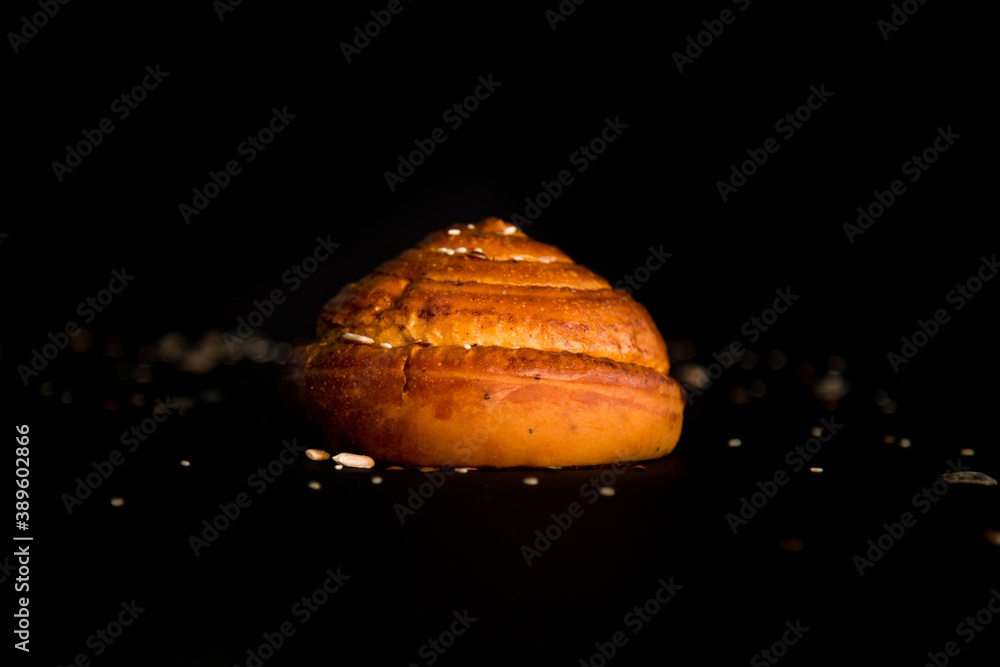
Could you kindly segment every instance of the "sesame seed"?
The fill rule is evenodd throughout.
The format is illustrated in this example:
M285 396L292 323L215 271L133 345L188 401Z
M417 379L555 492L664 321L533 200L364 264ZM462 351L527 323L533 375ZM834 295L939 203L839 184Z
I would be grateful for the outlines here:
M472 346L469 344L465 344L463 345L464 349L471 349Z
M388 470L405 470L405 468L401 466L389 466L385 469Z
M646 467L642 465L637 465L633 467L634 470L642 472L646 471Z
M331 457L336 463L356 468L370 468L374 467L374 460L367 456L343 452Z
M742 442L741 440L737 438L733 438L728 441L728 446L731 447L737 447L741 446Z
M458 235L461 233L459 229L449 229L448 232L449 235Z
M811 467L810 472L817 473L821 473L825 470L824 469L820 467Z
M335 469L339 470L344 468L345 467L341 464L336 464L335 467Z
M518 255L515 255L511 258L515 261L523 261L523 257Z
M181 466L186 467L190 467L191 464L190 461L186 460L181 460L180 463Z
M517 230L516 226L510 225L512 226L507 226L503 231L504 236L505 235L509 235L515 233Z
M459 248L455 248L455 252L460 254L465 253L467 252L467 248L463 247L457 247Z
M378 476L373 476L371 479L371 483L376 485L381 484L383 480L382 477Z
M468 223L467 226L468 229L475 229L475 225L471 223Z
M306 456L311 460L318 461L327 460L331 458L331 455L327 452L323 450L315 449L307 449L305 452Z
M603 486L599 490L600 495L607 497L615 496L615 490L613 487Z
M463 468L456 468L455 471L459 473L463 473L463 474L468 472L468 468L461 467Z
M308 484L308 488L309 488L313 490L320 490L321 486L320 482L316 481L309 481Z
M905 448L909 448L912 444L910 439L906 438L902 438L899 442L900 447Z
M356 334L352 333L345 333L342 335L342 339L352 342L355 342L367 344L373 344L374 340L366 336Z
M438 249L437 247L437 252L441 252L450 255L454 255L455 251L449 248L443 247L439 247Z
M538 485L539 481L537 477L527 477L522 480L525 485L529 485L531 486Z
M820 427L813 427L811 430L811 435L815 437L816 437L820 436L822 431Z
M113 507L120 507L124 505L124 501L123 498L119 497L113 497L110 502Z
M483 253L482 249L478 247L477 247L473 249L473 252Z
M388 348L386 349L392 348L392 345L389 343L387 343L383 342L385 343L380 343L379 346L383 348Z
M968 448L964 448L960 450L960 455L965 456L971 456L975 455L975 453L974 449Z
M986 540L993 543L993 544L1000 545L1000 531L990 528L984 529L984 536Z
M887 444L890 444L895 442L897 438L893 435L884 435L883 438L883 442Z

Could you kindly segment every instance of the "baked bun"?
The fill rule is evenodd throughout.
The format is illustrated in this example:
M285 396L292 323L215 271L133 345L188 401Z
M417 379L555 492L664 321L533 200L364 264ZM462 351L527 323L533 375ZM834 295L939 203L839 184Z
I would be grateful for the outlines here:
M652 459L669 454L679 439L686 394L668 374L669 364L663 339L645 308L552 246L540 243L498 218L489 218L475 225L459 224L435 233L355 283L348 284L326 304L319 316L316 343L295 348L286 365L285 384L291 402L320 429L333 450L364 453L377 460L409 466L506 467L586 466Z

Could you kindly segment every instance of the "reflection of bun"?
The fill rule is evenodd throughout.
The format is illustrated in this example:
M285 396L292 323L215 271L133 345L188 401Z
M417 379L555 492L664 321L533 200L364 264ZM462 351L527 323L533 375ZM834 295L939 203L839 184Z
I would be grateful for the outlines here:
M334 449L351 449L384 461L414 466L536 467L598 465L620 460L643 460L661 457L674 449L680 434L685 392L669 376L665 344L647 311L624 291L612 290L606 281L573 261L556 248L534 241L497 218L489 218L476 225L452 225L377 268L375 272L345 287L325 306L319 317L317 343L295 349L287 364L285 380L292 402L323 431Z

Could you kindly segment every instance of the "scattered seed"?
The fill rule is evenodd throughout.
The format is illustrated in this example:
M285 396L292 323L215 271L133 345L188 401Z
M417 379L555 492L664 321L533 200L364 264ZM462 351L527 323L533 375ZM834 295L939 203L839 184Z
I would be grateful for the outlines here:
M345 467L341 464L337 464L336 466L335 464L335 469L339 470L344 468Z
M996 545L1000 545L1000 531L990 528L984 529L984 537L989 541Z
M356 334L352 333L342 333L342 339L353 342L368 344L373 344L374 340L366 336Z
M405 468L401 466L389 466L385 469L390 470L405 470Z
M455 248L455 252L461 254L461 253L465 253L467 252L467 248L463 247L457 247L459 248Z
M905 448L909 448L912 444L910 439L906 438L902 438L899 442L900 447Z
M186 467L190 467L191 464L190 461L186 460L181 460L180 463L181 466Z
M437 468L428 466L424 466L426 467L420 467L419 470L421 472L429 472L438 470Z
M113 507L120 507L124 505L124 501L123 498L119 497L113 497L110 502Z
M802 550L804 546L804 544L802 540L798 538L783 538L779 540L778 546L779 550L791 552L798 552Z
M890 444L895 442L897 438L893 435L884 435L883 438L883 442L887 444Z
M349 467L362 468L370 468L374 467L374 460L368 456L349 453L341 453L331 458L338 463Z
M383 348L390 349L392 348L392 345L389 343L386 342L378 344Z
M812 436L817 437L821 435L822 431L820 427L813 427L810 432Z
M811 467L810 472L817 473L821 473L825 470L824 469L820 467Z
M735 438L733 438L728 441L728 446L731 447L737 447L741 446L742 442L741 439Z
M459 229L449 229L448 232L449 235L458 235L461 233Z
M456 468L455 471L459 473L463 473L463 474L468 472L468 468L461 467L463 468Z
M965 456L971 456L975 455L975 450L970 448L964 448L960 450L960 455Z
M559 470L563 468L560 466L548 466L548 469L555 470Z
M320 482L316 481L309 481L308 484L308 488L309 488L313 490L320 490L321 486Z
M475 225L471 223L468 223L467 226L468 229L475 229Z
M473 249L473 252L483 253L483 249L478 247Z
M468 256L471 257L479 259L487 259L486 255L479 251L473 251L468 253Z
M465 350L471 349L472 346L469 344L464 344L463 346Z
M505 235L509 235L514 233L517 231L517 227L512 225L511 226L507 226L503 231L504 236Z
M937 478L950 483L961 483L985 485L992 486L997 485L997 480L981 472L965 471L958 471L938 475Z
M614 496L616 492L614 488L606 486L602 486L599 490L600 495L607 497Z
M647 470L645 466L641 465L636 465L632 468L637 471L643 472Z
M371 483L376 485L381 484L383 480L382 477L378 476L373 476L371 479Z
M534 485L538 485L539 481L537 477L527 477L522 480L524 484L534 486Z
M305 453L308 458L312 460L318 461L327 460L331 458L330 453L323 450L315 449L307 449Z
M512 260L517 261L523 261L523 257L518 255L514 255L513 257L512 255Z

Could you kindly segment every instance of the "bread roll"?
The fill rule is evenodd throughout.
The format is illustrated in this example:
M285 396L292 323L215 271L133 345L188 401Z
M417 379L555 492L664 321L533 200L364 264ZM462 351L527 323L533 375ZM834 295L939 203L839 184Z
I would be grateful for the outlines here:
M284 382L291 402L321 430L331 449L360 452L381 461L409 466L504 467L588 466L658 458L672 451L680 435L685 393L670 376L665 343L647 311L622 290L613 290L604 279L575 263L557 248L531 240L522 231L494 217L473 225L451 225L342 290L326 304L319 316L316 343L296 348L287 362Z

